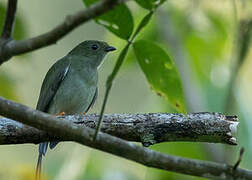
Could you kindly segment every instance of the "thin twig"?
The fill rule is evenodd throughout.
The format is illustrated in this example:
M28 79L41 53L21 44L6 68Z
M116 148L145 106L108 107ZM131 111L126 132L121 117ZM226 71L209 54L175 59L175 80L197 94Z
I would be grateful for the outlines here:
M103 117L106 105L110 91L112 87L112 84L122 64L124 59L127 54L129 47L131 43L129 41L127 44L120 54L118 58L115 66L112 72L108 78L106 84L106 90L102 106L98 122L95 132L93 140L95 141L100 130L103 119Z
M234 171L237 169L242 160L243 155L245 150L243 146L240 150L239 158L238 159L233 168Z
M128 42L120 54L118 58L115 66L112 72L109 76L106 83L106 89L105 96L103 102L102 108L100 112L100 116L98 122L98 124L95 131L94 138L93 138L95 142L98 133L99 133L103 119L103 117L106 105L110 91L112 87L113 82L116 76L119 71L122 64L127 54L129 48L132 44L134 40L139 33L149 22L152 16L154 11L152 9L141 21L136 29L135 33L133 33L132 37L128 39Z
M237 23L236 23L238 27L236 33L236 34L233 45L232 65L231 69L232 68L231 72L232 72L227 89L227 96L225 105L224 110L225 114L231 112L234 105L235 98L233 93L237 78L237 75L245 60L247 54L248 54L251 41L252 19L247 19L245 20L241 20L239 24Z
M8 5L5 18L5 22L3 28L1 36L2 39L7 39L11 38L13 30L13 28L15 20L15 16L17 5L17 0L8 0Z
M167 155L138 145L104 133L99 133L95 142L93 139L94 130L84 126L81 128L63 119L59 119L54 116L32 109L20 104L1 98L0 99L0 114L9 118L11 118L27 125L55 134L55 135L66 139L70 139L81 144L107 152L139 163L146 166L170 171L202 177L205 177L215 179L232 179L237 176L241 179L252 179L252 171L239 168L236 169L236 171L232 171L233 166L229 166L225 164L196 160Z

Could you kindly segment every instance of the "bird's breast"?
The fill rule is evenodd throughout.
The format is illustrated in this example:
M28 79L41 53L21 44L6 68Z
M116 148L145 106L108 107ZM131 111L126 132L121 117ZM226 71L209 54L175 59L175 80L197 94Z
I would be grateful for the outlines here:
M85 111L89 106L92 101L93 97L94 97L97 85L97 73L93 73L88 72L89 74L85 73L88 71L82 73L70 68L70 72L69 72L60 86L55 96L51 105L50 104L50 109L51 113L56 114L60 112L64 112L67 114L79 114Z

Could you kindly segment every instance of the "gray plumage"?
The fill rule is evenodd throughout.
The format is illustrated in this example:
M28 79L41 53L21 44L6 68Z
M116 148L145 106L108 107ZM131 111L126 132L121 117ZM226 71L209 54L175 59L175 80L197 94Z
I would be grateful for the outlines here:
M68 114L79 114L84 112L86 113L94 103L97 96L97 92L98 74L97 69L107 52L115 50L115 48L111 46L104 42L98 41L84 41L77 46L69 53L64 57L56 62L49 70L43 82L41 89L39 98L36 109L45 112L56 115L63 112L67 115ZM39 144L39 155L37 167L37 177L41 178L40 177L42 155L45 155L48 146L48 142L44 142ZM50 148L52 149L56 146L58 142L50 142Z

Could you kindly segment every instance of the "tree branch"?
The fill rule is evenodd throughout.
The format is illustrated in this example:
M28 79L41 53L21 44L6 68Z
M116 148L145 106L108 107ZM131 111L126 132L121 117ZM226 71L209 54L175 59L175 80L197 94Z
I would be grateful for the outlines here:
M236 131L238 122L236 116L227 116L217 113L208 113L190 113L187 117L182 114L153 113L143 114L110 114L104 115L104 122L102 128L102 132L130 141L140 142L145 146L153 145L157 143L175 141L205 142L218 143L223 143L232 145L236 145L236 138L232 136ZM0 118L0 144L40 143L41 142L59 140L57 141L75 140L73 139L57 138L42 131L6 118ZM99 118L96 114L81 116L75 115L63 117L58 117L76 125L80 129L84 127L83 124L91 128L95 128Z
M238 168L234 171L232 166L224 164L195 160L173 156L171 156L154 151L147 148L141 147L136 144L128 142L119 138L100 132L95 142L93 140L94 130L84 126L80 127L64 119L60 119L48 114L32 109L20 104L1 98L0 99L0 114L28 125L54 134L67 140L73 140L79 143L128 159L142 164L149 167L157 168L196 176L223 179L232 179L236 178L245 179L252 179L252 171Z
M5 21L1 36L2 39L7 39L11 38L12 33L15 20L15 16L17 5L17 0L9 0L8 3L7 11L6 12Z
M80 25L112 9L117 5L127 0L102 0L89 7L84 10L82 10L72 15L68 15L63 22L48 32L38 36L29 39L17 41L12 40L4 44L1 44L0 49L0 65L4 62L11 58L13 56L29 52L55 43L66 35L74 29Z

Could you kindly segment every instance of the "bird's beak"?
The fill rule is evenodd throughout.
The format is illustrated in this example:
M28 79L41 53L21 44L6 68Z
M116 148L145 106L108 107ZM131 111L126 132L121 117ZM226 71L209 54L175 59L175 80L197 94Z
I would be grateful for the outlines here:
M107 52L113 51L117 49L116 48L112 46L108 46L105 50Z

